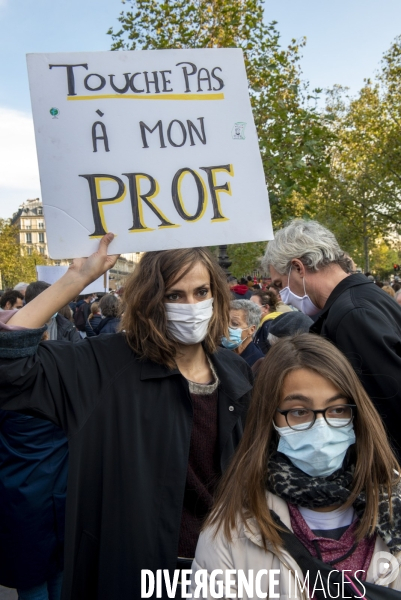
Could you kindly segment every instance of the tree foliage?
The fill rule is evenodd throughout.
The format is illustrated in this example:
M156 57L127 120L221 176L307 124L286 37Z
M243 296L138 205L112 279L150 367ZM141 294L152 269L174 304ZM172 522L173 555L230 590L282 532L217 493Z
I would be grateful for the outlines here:
M35 266L48 263L46 258L38 252L34 252L30 255L21 254L21 247L18 241L18 228L11 224L9 220L0 219L0 270L3 288L12 287L21 281L29 282L36 280Z
M121 26L118 31L108 30L113 40L112 50L144 49L237 47L243 49L252 104L267 184L269 190L273 222L278 226L293 215L290 197L294 191L304 194L310 193L328 170L329 162L327 147L331 134L328 124L329 115L320 115L310 104L314 100L302 83L299 65L300 53L304 40L298 43L294 40L286 49L281 48L276 23L265 24L263 20L264 9L261 0L130 0L124 3L130 8L121 13L119 19Z
M375 81L367 80L356 98L348 99L345 90L338 86L328 93L327 113L332 116L333 142L330 150L331 160L330 174L322 179L309 198L309 205L312 209L312 213L335 233L340 243L366 271L376 268L384 273L383 256L391 263L393 236L401 231L401 37L398 37L384 56L381 69ZM378 252L377 248L384 245L388 248L388 252Z
M305 42L293 40L287 48L282 48L276 23L265 24L263 20L264 10L262 0L129 0L119 18L120 29L108 31L113 38L113 50L180 48L239 47L243 50L253 111L269 195L274 228L280 227L289 219L296 217L317 218L335 233L344 249L366 270L376 266L383 273L394 252L394 234L401 232L401 36L397 38L383 58L380 71L373 82L367 81L357 97L349 100L345 90L338 86L328 92L327 110L317 110L315 102L321 90L310 91L303 81L300 66L301 52ZM228 252L233 262L231 269L238 276L258 268L258 258L263 252L258 244L228 246Z

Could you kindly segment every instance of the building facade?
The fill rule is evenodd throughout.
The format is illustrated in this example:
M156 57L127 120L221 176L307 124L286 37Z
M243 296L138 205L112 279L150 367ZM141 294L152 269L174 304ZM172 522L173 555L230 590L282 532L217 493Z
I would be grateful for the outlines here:
M35 251L48 259L48 253L46 231L42 203L38 197L34 199L29 199L20 206L18 210L13 216L11 220L12 224L17 226L18 230L19 243L21 248L21 252L26 255L32 255ZM55 264L64 264L64 261L55 261Z

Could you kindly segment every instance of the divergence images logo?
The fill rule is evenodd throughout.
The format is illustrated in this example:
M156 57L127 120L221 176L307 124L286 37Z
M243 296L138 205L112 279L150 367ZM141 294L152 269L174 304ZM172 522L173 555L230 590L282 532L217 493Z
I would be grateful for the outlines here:
M400 566L395 557L389 553L382 551L374 554L373 559L373 570L374 582L378 585L387 586L397 578Z
M59 114L59 109L54 107L52 107L49 111L49 112L52 116L53 119L57 119Z

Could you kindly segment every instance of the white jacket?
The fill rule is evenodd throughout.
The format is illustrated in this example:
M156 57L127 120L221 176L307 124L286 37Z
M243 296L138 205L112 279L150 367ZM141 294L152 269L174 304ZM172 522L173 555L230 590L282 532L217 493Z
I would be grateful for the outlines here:
M249 519L245 525L240 525L238 530L234 532L232 542L228 542L220 529L216 536L210 528L201 533L198 543L192 569L191 593L193 598L197 597L210 599L218 597L229 598L243 598L247 600L255 598L279 598L283 600L309 598L308 587L302 591L304 580L301 569L289 553L284 550L278 553L272 547L266 552L263 546L259 529L254 519ZM380 580L396 578L387 586L396 590L401 590L401 553L388 564L388 568L383 574L375 575L375 555L379 552L390 553L385 543L377 536L373 557L366 576L367 582L380 584ZM269 508L274 511L288 528L292 530L287 502L267 491L267 500ZM201 570L206 570L208 582L213 590L218 588L214 583L214 577L220 581L220 589L225 593L217 596L209 588L207 597L201 590L199 596L194 594L198 583L198 590L205 573L196 573ZM248 579L251 569L253 573L254 589L247 594L244 586L242 596L237 573L242 570ZM277 572L270 574L272 584L269 590L269 574L259 574L258 590L256 587L256 575L263 570ZM351 590L347 581L344 586L344 597L350 597ZM213 575L211 581L211 572L217 569L223 570L223 574ZM311 591L315 582L309 581ZM226 586L226 578L230 578L231 582ZM387 557L381 556L381 562L386 561ZM341 587L338 598L343 597ZM317 581L316 588L321 587ZM231 574L226 571L233 570Z

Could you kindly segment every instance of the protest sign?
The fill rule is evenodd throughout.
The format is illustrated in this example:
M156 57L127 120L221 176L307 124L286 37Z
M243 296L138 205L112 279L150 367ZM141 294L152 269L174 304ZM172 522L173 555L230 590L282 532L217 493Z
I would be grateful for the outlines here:
M87 256L97 248L99 238L108 230L117 235L110 248L111 253L132 252L268 240L273 238L267 191L249 97L242 51L238 49L201 49L28 55L28 68L44 209L50 257L57 258Z
M61 278L65 274L68 269L68 266L49 266L37 265L36 268L37 280L47 282L45 283L53 284ZM80 292L82 295L94 293L107 292L109 284L109 273L108 271L103 275L94 281Z

